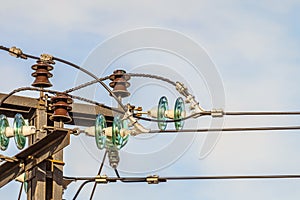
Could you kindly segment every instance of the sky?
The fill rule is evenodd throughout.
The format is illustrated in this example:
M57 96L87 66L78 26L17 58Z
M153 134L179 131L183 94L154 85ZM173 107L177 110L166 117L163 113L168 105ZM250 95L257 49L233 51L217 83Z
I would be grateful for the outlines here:
M121 67L127 71L158 74L174 80L182 81L189 87L200 103L205 109L221 108L227 111L300 111L299 81L300 45L299 0L277 1L263 0L258 2L250 1L225 0L207 1L129 1L31 1L2 1L0 9L0 45L9 47L17 46L27 53L37 55L48 53L83 66L99 76L110 75L112 71ZM264 132L222 133L212 151L205 157L199 155L208 134L164 135L145 135L132 137L121 153L120 174L126 176L144 176L156 174L162 176L227 175L299 174L300 160L298 156L300 139L299 131L274 131ZM200 199L209 200L220 199L225 200L300 199L300 180L210 180L208 181L171 181L157 185L112 183L98 186L94 199L104 198L117 199ZM94 139L85 135L71 136L71 143L65 150L65 164L64 173L68 176L94 176L97 172L103 152L97 150ZM179 95L174 88L155 80L132 79L129 90L133 95L125 100L140 105L147 110L155 106L162 95L167 95L171 108ZM1 81L0 92L7 93L18 87L29 86L33 82L31 66L35 61L15 59L4 52L0 52ZM187 121L185 127L212 127L221 123L226 127L241 127L299 125L299 116L285 117L227 117L220 121L208 118ZM52 89L62 91L92 79L75 70L58 62L53 70ZM115 103L100 86L94 86L75 93L115 107ZM0 189L1 199L17 199L20 183L12 182ZM70 184L64 195L64 199L72 199L81 182ZM11 139L10 145L7 151L0 153L11 156L19 152ZM88 199L92 185L88 185L77 199ZM158 49L146 49L140 41L148 41L151 46L152 39ZM106 163L102 174L115 175ZM163 30L157 43L155 34L150 34L152 30ZM24 92L18 95L37 97L38 93ZM134 50L117 58L118 53L125 52L126 48ZM156 127L156 124L143 124L148 127ZM163 45L171 45L163 52ZM131 37L129 33L136 33L137 37ZM26 199L24 192L21 199ZM192 65L199 61L198 65Z

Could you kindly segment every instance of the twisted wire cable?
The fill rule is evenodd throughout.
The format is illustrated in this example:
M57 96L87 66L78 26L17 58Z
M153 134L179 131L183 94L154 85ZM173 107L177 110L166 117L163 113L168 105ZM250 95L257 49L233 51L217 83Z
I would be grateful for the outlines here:
M150 78L160 80L168 83L174 86L176 86L176 82L172 81L169 79L161 76L149 74L139 73L126 73L126 75L128 75L132 77L137 77ZM98 80L104 81L109 79L109 76L105 76L107 77L100 78L97 80L93 80L82 84L73 88L71 88L65 91L65 93L68 93L73 92L77 90L79 90L85 87L89 86L98 82Z
M161 76L149 74L141 73L127 73L129 76L134 77L139 77L148 78L160 80L168 83L174 86L176 86L176 82L173 81L167 78Z
M70 93L81 89L96 83L98 82L98 80L103 81L107 80L108 78L109 80L109 76L105 76L107 77L100 78L97 80L94 80L84 83L73 88L67 89L69 90L64 91L64 93Z

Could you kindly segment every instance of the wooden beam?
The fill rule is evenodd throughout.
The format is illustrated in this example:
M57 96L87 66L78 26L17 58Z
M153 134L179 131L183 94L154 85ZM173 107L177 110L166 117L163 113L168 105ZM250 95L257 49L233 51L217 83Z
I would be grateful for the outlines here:
M0 188L16 178L18 176L25 171L31 170L31 169L51 156L58 152L70 144L70 134L66 131L54 131L53 133L49 134L45 137L39 141L30 146L18 154L13 157L19 160L15 162L6 162L0 165Z
M90 126L94 125L96 115L100 113L106 117L108 124L112 123L113 119L113 114L111 110L103 107L94 105L77 103L72 103L72 110L69 114L73 119L71 123L67 123L71 125L82 126ZM4 114L8 117L13 118L17 112L18 113L22 114L25 119L30 119L35 111L38 107L38 99L13 95L6 100L0 108L0 114ZM0 99L6 96L6 94L0 93ZM51 111L47 111L48 116L52 115ZM49 104L51 102L48 102L48 106Z

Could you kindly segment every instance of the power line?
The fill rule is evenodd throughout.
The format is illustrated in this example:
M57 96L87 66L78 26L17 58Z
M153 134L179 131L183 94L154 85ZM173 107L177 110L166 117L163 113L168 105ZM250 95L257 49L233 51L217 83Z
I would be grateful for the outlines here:
M119 181L124 183L137 182L148 182L153 179L157 179L160 182L173 181L177 181L198 180L228 180L249 179L300 179L300 174L280 174L276 175L232 175L210 176L172 176L162 177L158 176L136 177L105 177L106 183L115 182ZM69 180L74 180L78 181L81 180L96 182L96 184L99 177L63 177ZM99 183L103 183L104 182L99 182Z
M104 165L105 159L107 154L107 150L106 150L103 156L102 162L101 162L98 173L97 172L97 176L101 176L100 175ZM97 184L95 183L92 190L90 197L90 200L92 200L94 194Z
M87 183L95 182L92 180L87 180L81 184L74 197L73 196L73 200L77 200L76 199L83 188Z
M109 79L109 76L105 76L107 77L100 78L97 80L93 80L89 82L85 83L82 84L75 87L69 89L63 92L65 93L69 93L74 92L74 91L79 90L86 87L91 85L95 83L97 83L98 80L103 81Z
M229 112L224 112L224 115L240 116L244 115L246 116L267 115L300 115L300 112L298 111L262 111L264 112L260 111L261 112L253 111L246 111L248 112L242 111L227 111Z
M53 90L44 89L42 88L24 87L21 87L14 90L8 94L0 100L0 106L10 97L15 94L19 92L26 91L35 91L44 92L52 94L62 93L61 92ZM105 104L94 101L91 100L86 98L73 95L68 94L71 98L75 99L88 103L105 108L113 111L116 112L123 114L124 112L116 108L111 107L106 105Z
M137 77L150 78L160 80L168 83L174 86L176 86L176 83L167 78L161 76L149 74L139 73L127 73L125 74L131 77ZM76 91L96 83L98 82L97 80L93 80L88 82L87 82L73 88L71 88L65 91L65 93L68 93ZM109 79L109 76L105 76L107 77L99 78L98 80L104 81Z
M272 126L268 127L252 127L234 128L215 128L197 129L193 129L171 130L150 130L149 134L150 133L172 133L179 132L177 133L195 132L231 132L240 131L238 132L245 131L267 131L286 130L300 130L300 126Z

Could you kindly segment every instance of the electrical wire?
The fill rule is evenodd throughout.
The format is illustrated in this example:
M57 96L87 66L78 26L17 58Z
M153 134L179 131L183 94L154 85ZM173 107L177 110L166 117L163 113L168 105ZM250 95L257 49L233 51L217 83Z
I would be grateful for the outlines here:
M225 112L222 114L226 115L230 115L234 116L238 115L239 116L243 115L247 116L260 115L300 115L300 112L298 111L265 111L261 112L260 110L260 112L254 111L249 111L245 112L245 111L240 112L238 111L234 112L236 111L233 111L229 112Z
M176 86L176 82L172 81L169 79L161 76L149 74L135 73L126 73L126 75L128 75L132 77L137 77L150 78L160 80L168 83L174 86ZM69 93L83 88L89 86L98 82L98 80L104 81L109 79L110 76L105 76L107 77L100 78L97 80L93 80L82 84L73 88L66 90L65 93Z
M252 127L234 128L224 128L198 129L194 129L172 130L150 130L149 134L150 133L171 133L178 132L176 133L193 132L229 132L240 131L238 132L245 131L268 131L287 130L300 130L300 126L273 126L269 127Z
M117 177L120 178L121 178L119 173L116 167L114 170Z
M15 94L16 93L23 91L40 91L49 93L53 94L58 93L58 91L50 90L43 89L41 88L25 87L20 87L22 88L18 88L14 90L2 98L0 102L0 108L5 101L7 99L11 96Z
M160 120L152 118L148 118L140 116L139 116L136 114L133 115L135 118L147 121L158 122L163 122L170 123L182 121L198 116L205 116L210 115L210 112L202 112L198 113L194 113L190 115L179 119L165 120Z
M158 122L163 122L170 123L187 120L188 119L201 116L206 116L211 115L211 111L203 111L205 112L195 113L190 115L186 117L180 119L166 120L161 120L139 116L137 114L133 114L135 118L147 121ZM243 115L300 115L300 112L296 111L295 112L291 111L285 112L280 112L272 111L270 112L224 112L224 115L230 115L234 116ZM15 94L22 91L39 91L46 92L52 94L61 93L58 91L45 89L41 88L26 87L22 87L14 90L8 94L0 100L0 108L7 98ZM124 112L116 108L111 107L99 102L93 101L92 100L77 96L68 94L70 97L75 99L89 103L95 105L108 109L121 114L124 114Z
M106 177L107 182L115 182L120 181L124 183L135 182L148 182L150 177L151 178L157 178L159 182L162 181L162 182L169 181L174 181L195 180L224 180L245 179L300 179L300 174L280 174L276 175L232 175L204 176L174 176L162 177L158 176L138 177ZM72 177L74 178L72 179L89 181L96 182L97 177Z
M77 200L76 199L83 188L87 183L90 183L95 181L93 180L87 180L83 182L78 189L74 197L73 196L73 200Z
M107 150L106 150L103 156L103 158L98 171L97 176L100 176L101 174L101 172L103 168L104 164L107 154ZM92 199L94 195L94 193L96 189L97 183L95 182L90 196L90 200L92 200Z
M149 74L139 73L128 73L126 74L132 77L137 77L150 78L160 80L168 83L174 86L176 86L176 82L172 81L169 79L161 76Z
M296 174L298 175L245 175L235 176L237 175L229 176L201 176L179 177L161 177L162 179L171 180L215 180L234 179L299 179L300 177L300 175Z
M97 80L93 80L89 82L85 83L82 84L75 87L69 89L63 92L65 93L69 93L73 92L77 90L79 90L86 87L98 82L98 80L103 81L104 81L110 78L108 77L110 76L105 76L107 77L100 78Z
M31 58L32 59L38 59L40 58L32 55L26 54L22 52L19 53L21 53L20 55L15 53L9 50L11 49L3 46L0 46L0 49L3 50L4 50L10 53L11 54L16 55L14 56L21 57L23 59Z
M23 187L24 183L23 181L21 184L21 185L18 196L18 200L21 200L22 192Z

